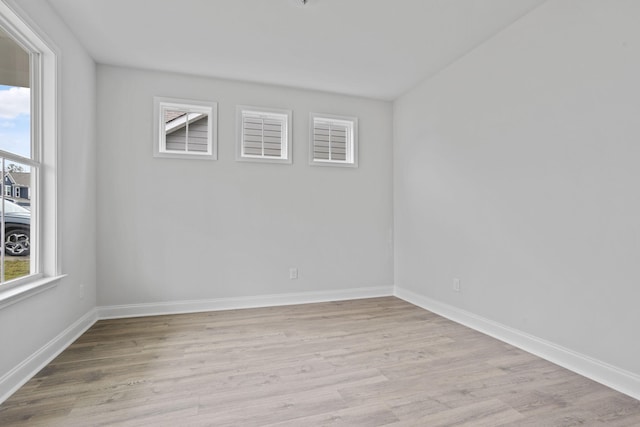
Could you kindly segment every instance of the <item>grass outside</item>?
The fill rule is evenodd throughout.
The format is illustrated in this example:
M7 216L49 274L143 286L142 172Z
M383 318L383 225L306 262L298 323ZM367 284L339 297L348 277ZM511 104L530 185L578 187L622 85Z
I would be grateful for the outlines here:
M13 260L5 260L5 281L7 281L20 277L28 275L30 272L30 261L27 257L27 259Z

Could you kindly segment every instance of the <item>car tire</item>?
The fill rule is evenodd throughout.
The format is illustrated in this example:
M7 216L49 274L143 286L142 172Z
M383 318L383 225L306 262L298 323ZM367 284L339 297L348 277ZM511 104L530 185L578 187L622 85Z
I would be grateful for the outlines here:
M5 232L5 254L11 256L28 256L30 253L30 231L27 229L16 228L18 229L12 229Z

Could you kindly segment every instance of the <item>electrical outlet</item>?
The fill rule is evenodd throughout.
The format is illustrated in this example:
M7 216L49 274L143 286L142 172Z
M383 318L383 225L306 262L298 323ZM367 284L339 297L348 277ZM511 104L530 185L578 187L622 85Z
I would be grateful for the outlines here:
M289 277L291 280L298 279L298 269L296 268L290 268L289 271Z
M461 292L460 278L454 278L453 281L453 291L456 292Z
M84 298L85 289L84 288L84 284L80 284L79 287L79 298L82 299Z

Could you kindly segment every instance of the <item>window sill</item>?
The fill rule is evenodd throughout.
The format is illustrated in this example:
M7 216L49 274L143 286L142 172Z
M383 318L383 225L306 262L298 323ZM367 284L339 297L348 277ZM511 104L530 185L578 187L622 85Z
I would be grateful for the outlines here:
M237 156L236 159L237 162L241 162L264 163L274 163L285 164L292 165L292 158L277 158L261 157L257 157Z
M332 161L325 161L313 160L314 159L310 160L309 165L313 166L330 167L355 168L358 168L358 164L355 162Z
M61 275L57 276L40 278L30 282L4 290L0 291L0 309L4 308L22 300L43 292L56 286L59 281L67 275Z

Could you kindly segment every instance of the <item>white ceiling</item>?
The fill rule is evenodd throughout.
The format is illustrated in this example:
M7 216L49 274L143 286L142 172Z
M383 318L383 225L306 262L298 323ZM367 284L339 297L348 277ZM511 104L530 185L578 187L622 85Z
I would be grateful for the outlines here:
M48 0L98 63L127 66L306 88L389 100L393 100L425 78L433 75L546 0L308 0L307 6L300 6L298 0Z

